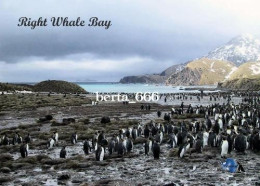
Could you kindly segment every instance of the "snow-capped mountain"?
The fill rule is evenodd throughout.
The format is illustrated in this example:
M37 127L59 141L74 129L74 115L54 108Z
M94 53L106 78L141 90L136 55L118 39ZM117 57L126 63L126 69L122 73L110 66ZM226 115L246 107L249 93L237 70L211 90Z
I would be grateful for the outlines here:
M208 53L208 55L204 57L211 59L222 60L234 62L237 65L250 61L259 61L260 59L260 40L257 39L253 36L249 34L245 34L234 38L226 44Z
M138 76L129 76L125 77L120 80L121 83L164 83L172 85L209 85L216 84L222 82L227 82L231 80L242 78L255 77L260 77L260 40L259 40L248 34L245 34L234 38L226 44L210 52L207 56L184 63L185 64L174 65L159 74L144 75Z

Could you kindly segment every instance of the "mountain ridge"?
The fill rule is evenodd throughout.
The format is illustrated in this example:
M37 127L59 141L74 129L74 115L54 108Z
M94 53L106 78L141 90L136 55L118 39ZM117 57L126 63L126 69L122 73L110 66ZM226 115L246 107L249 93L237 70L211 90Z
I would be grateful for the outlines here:
M244 64L246 64L244 68L249 68L246 63L250 62L255 63L250 68L255 69L254 72L260 72L260 63L258 61L260 61L260 40L255 38L251 35L247 34L244 34L231 39L230 41L223 45L209 52L208 54L201 58L197 59L184 63L171 66L159 74L153 75L127 76L121 79L119 83L164 83L170 85L210 85L219 83L235 79L235 77L243 77L239 71L244 71L238 68ZM216 62L217 66L213 66ZM219 67L222 65L222 69ZM219 73L214 73L217 71ZM259 69L258 66L258 62L259 64Z
M259 61L260 59L260 40L249 34L244 34L231 39L230 41L223 45L208 53L205 57L210 59L223 60L234 62L238 66L246 62L251 61Z

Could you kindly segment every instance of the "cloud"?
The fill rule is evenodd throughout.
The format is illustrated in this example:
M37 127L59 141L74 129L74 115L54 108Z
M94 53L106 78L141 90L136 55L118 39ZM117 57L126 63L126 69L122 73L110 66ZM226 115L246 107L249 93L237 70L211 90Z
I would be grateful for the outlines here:
M114 60L104 59L96 59L92 57L91 59L85 58L82 56L90 56L87 54L81 54L81 59L77 61L71 60L72 56L67 56L67 59L59 60L50 60L46 62L46 60L39 58L32 58L28 61L24 61L17 63L12 63L0 62L0 72L2 81L21 82L36 82L41 81L47 79L59 79L71 81L94 81L94 80L110 82L119 81L117 80L126 75L134 75L138 74L149 73L154 70L154 66L149 65L155 63L152 59L148 58L144 58L136 56L134 57ZM168 62L163 62L160 67L156 66L157 70L161 70L161 71L167 67Z
M53 73L39 72L39 79L54 78L65 78L78 79L74 76L63 76L57 72L66 71L65 67L70 68L69 72L76 75L79 66L87 67L92 70L93 80L97 77L94 72L102 72L97 80L106 80L112 69L118 74L109 76L115 79L128 74L161 72L162 68L203 56L216 47L225 43L233 37L245 33L250 33L260 37L260 14L258 8L260 4L259 0L231 0L227 1L221 0L191 0L187 1L171 0L146 0L142 1L134 0L87 1L79 0L60 0L56 1L46 0L41 1L27 0L0 0L0 20L1 24L0 37L0 59L9 72L14 74L13 79L9 76L11 80L19 79L11 68L20 69L19 74L23 76L34 75L32 67L51 68L45 69ZM84 27L80 28L58 27L38 27L33 30L29 28L17 26L18 19L23 16L30 17L36 19L41 16L49 19L54 16L61 16L73 19L80 17L85 20L95 16L101 19L111 20L113 25L109 29ZM143 68L135 69L137 58L142 59L137 64ZM99 69L90 66L97 63L101 65ZM13 64L19 64L16 68ZM23 67L27 66L28 70Z

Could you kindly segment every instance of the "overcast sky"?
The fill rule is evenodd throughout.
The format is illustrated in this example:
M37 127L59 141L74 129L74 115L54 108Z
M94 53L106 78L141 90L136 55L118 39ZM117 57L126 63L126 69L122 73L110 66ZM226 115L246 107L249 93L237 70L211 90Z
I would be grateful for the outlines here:
M260 34L260 0L146 0L102 0L58 0L54 1L50 0L0 0L0 81L9 82L34 82L49 79L58 79L72 81L119 81L124 75L137 75L149 73L159 73L171 65L185 62L205 55L213 49L227 42L232 38L244 33L250 33L259 38ZM25 16L34 19L41 17L48 18L61 16L68 17L72 20L78 17L86 21L91 17L97 17L103 20L112 20L112 25L109 29L88 27L52 27L49 22L48 27L37 27L33 30L29 27L17 27L18 19Z

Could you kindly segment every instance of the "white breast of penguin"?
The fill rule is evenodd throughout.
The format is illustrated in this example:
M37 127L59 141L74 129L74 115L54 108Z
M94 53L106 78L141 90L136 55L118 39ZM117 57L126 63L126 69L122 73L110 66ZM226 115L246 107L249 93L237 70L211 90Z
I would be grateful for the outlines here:
M104 157L104 149L105 148L101 147L100 160L101 161L103 161Z
M58 132L57 134L56 132L55 137L56 143L58 140Z
M223 156L227 154L228 152L228 141L227 140L223 140L221 148L221 156Z

